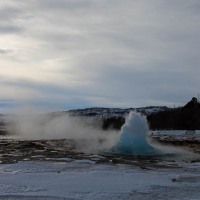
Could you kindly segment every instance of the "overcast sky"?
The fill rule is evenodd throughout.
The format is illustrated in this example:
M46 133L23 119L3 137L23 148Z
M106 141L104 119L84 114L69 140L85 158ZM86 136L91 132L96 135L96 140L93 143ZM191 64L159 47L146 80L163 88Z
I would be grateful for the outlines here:
M16 107L24 105L32 105L51 110L64 110L74 108L81 108L98 106L103 107L137 107L157 105L176 106L183 105L193 97L200 93L200 0L194 0L74 0L8 0L0 2L0 113Z

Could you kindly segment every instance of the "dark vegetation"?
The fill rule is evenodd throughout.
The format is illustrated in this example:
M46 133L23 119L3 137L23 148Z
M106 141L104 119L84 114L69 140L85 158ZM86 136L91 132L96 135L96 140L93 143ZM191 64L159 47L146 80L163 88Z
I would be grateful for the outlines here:
M113 118L108 118L103 120L103 124L102 127L104 130L111 129L119 130L125 122L125 118L124 117L120 117L116 118L112 117Z
M191 101L187 103L184 107L169 109L155 113L152 113L146 116L150 127L150 129L156 130L163 130L161 129L170 130L199 130L200 128L200 104L197 98L193 97ZM114 118L108 118L103 120L103 129L105 130L111 128L119 130L121 127L125 122L125 118L121 117L116 118L112 117Z
M193 97L191 101L187 103L184 107L173 109L152 114L148 116L147 117L150 127L150 129L165 129L170 130L168 129L181 130L195 130L200 129L200 104L197 98Z

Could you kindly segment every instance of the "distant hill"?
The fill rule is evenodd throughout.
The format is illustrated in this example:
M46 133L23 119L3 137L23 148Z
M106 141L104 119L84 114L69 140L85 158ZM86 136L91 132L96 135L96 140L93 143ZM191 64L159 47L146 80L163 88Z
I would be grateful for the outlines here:
M165 106L149 106L151 107L133 108L129 108L125 109L119 108L91 108L72 110L68 111L69 114L74 117L79 117L88 118L93 120L97 120L102 122L102 128L105 130L110 129L114 129L119 130L124 123L125 123L125 119L131 111L135 111L147 116L148 116L154 113L154 114L163 111L163 112L166 111L171 110L171 109Z
M191 101L186 104L185 106L177 108L169 108L165 106L154 106L138 108L99 108L97 107L93 108L79 109L60 112L56 112L47 114L47 116L41 116L41 123L48 123L48 121L61 116L68 115L72 117L79 117L83 119L88 125L96 126L96 124L105 130L110 129L114 129L119 130L125 122L125 119L131 111L135 111L140 113L146 116L151 130L200 130L200 104L197 98L193 97ZM0 115L0 135L7 133L6 126L7 122L6 115Z
M82 109L70 110L66 112L73 116L78 116L95 118L104 119L114 118L125 117L132 111L135 111L143 114L144 115L148 115L162 111L166 111L171 109L165 106L148 106L150 107L132 108L102 108L98 107Z
M159 130L195 130L200 129L200 104L197 98L193 97L185 106L177 108L169 108L165 106L160 107L160 106L151 107L133 108L124 109L120 108L87 108L85 109L71 110L67 112L72 116L79 116L93 119L98 120L102 120L102 128L105 130L110 128L115 129L120 129L125 122L126 117L130 111L135 111L147 116L148 124L149 122L150 129Z

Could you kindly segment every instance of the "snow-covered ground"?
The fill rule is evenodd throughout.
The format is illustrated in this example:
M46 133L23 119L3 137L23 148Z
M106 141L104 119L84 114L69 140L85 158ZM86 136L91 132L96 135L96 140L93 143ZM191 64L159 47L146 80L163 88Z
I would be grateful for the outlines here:
M137 199L143 200L150 199L198 200L200 196L200 163L180 163L175 167L144 169L131 165L96 164L89 160L78 160L71 162L67 159L63 159L62 161L58 160L57 162L25 161L15 164L4 164L0 165L0 199L71 199L75 200L86 199Z

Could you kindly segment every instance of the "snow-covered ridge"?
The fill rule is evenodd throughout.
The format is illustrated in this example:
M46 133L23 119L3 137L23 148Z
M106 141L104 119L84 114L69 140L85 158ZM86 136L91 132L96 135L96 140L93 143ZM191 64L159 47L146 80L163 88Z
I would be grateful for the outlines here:
M101 119L113 118L126 117L131 111L135 111L143 114L144 115L148 115L153 113L157 113L157 112L169 110L171 108L169 108L165 106L149 106L151 107L133 108L124 108L126 109L120 108L93 108L79 109L66 111L72 116L79 116L97 118L103 118Z

